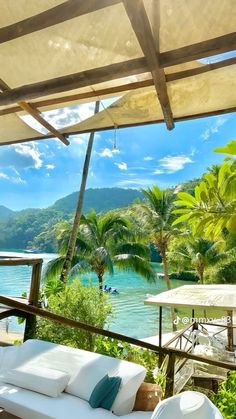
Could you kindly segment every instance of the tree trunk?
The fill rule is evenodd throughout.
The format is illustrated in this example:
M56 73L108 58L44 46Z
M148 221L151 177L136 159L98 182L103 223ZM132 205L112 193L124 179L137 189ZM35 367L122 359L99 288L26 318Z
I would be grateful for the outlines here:
M169 290L171 290L171 285L168 270L166 255L166 251L164 250L162 250L161 254L163 266L164 275L168 291ZM171 307L171 314L172 326L172 330L175 331L177 330L176 320L176 316L175 311L173 307Z
M198 276L199 276L200 284L204 284L204 267L201 263L197 268Z
M101 295L103 292L103 275L104 274L100 273L99 272L98 277L99 291Z
M95 132L92 132L89 137L87 149L84 163L82 176L80 189L78 201L72 229L70 235L68 246L66 254L61 273L60 280L65 283L67 281L69 273L71 269L72 259L74 255L75 248L78 231L81 217L85 191L88 173L93 144ZM99 110L99 101L97 101L95 105L95 115Z

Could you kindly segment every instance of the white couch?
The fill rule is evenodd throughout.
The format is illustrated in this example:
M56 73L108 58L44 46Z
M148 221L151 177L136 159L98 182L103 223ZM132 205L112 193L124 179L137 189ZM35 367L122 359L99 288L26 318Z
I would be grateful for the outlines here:
M38 340L30 340L19 346L0 348L0 406L4 408L11 413L25 419L109 419L114 419L119 415L124 419L150 419L153 412L132 412L137 390L145 378L146 370L140 365L85 351ZM57 397L52 397L11 384L6 383L7 372L21 368L27 368L36 367L46 368L62 371L70 376L69 382L65 390ZM94 409L88 404L89 397L95 385L104 375L112 371L122 377L122 384L110 411L100 408Z

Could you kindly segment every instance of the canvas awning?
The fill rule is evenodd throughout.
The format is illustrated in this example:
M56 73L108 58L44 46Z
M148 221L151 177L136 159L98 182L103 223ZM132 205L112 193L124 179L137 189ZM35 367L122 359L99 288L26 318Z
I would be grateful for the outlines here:
M145 300L145 304L153 304L158 306L179 307L191 307L192 309L199 308L203 308L231 310L236 310L236 285L217 284L207 285L198 285L186 285L167 291L161 293L155 296L151 296Z
M58 137L66 143L68 134L165 121L168 129L173 129L175 121L227 112L236 111L236 56L222 57L210 64L200 59L236 50L236 12L234 0L138 0L70 0L63 2L59 0L43 0L39 2L26 0L10 1L0 0L1 13L0 18L0 55L1 59L0 86L0 144L6 144L38 138ZM59 131L45 122L40 112L65 106L103 99L112 96L123 96L109 108L82 122ZM49 134L43 135L26 125L18 116L30 114L48 129Z

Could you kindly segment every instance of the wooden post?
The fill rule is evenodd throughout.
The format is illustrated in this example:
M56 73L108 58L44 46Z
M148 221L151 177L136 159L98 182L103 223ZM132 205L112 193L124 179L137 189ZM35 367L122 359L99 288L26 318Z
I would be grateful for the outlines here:
M30 305L32 305L38 307L39 298L39 294L41 275L42 265L42 261L40 260L39 262L32 265L32 269L31 282L30 291L28 300ZM28 314L26 318L25 328L24 335L24 341L28 340L26 339L34 338L36 329L36 316L31 314Z
M160 368L162 364L163 359L163 355L161 350L162 344L162 306L160 306L159 309L159 342L158 344L160 348L159 353L158 364L158 368Z
M227 323L228 341L228 345L227 349L230 351L233 351L233 318L233 312L232 310L228 310L227 313Z
M165 398L173 396L174 392L174 382L175 364L175 353L171 352L173 353L170 353L167 367L166 376L166 377Z

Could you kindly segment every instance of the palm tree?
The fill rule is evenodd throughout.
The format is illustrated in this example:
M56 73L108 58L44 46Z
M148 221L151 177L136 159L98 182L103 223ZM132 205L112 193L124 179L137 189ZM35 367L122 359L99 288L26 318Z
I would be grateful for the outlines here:
M180 269L185 269L191 267L195 269L198 276L200 284L204 284L204 276L206 268L213 266L219 261L227 257L227 254L222 249L223 242L221 241L213 242L202 238L198 239L191 238L181 242L177 242L173 244L173 249L168 256L169 260L174 260L175 265Z
M72 229L71 229L67 248L66 252L65 257L61 266L60 280L65 283L67 281L69 273L71 269L73 256L75 251L76 241L77 235L79 228L80 221L82 213L83 204L85 191L90 162L94 140L95 132L91 132L89 138L85 157L81 182L77 206L73 223ZM94 114L98 113L99 109L99 100L95 103L95 107Z
M91 271L97 274L100 293L103 289L103 279L106 272L113 274L115 265L120 270L131 270L139 274L149 281L155 281L156 275L148 260L150 256L149 247L136 241L128 220L114 212L109 212L104 214L98 215L93 210L86 216L82 216L79 231L76 242L76 249L72 261L72 269L69 276L74 276L82 272L87 272ZM45 275L47 279L58 275L65 258L64 253L68 239L66 223L63 223L63 234L64 240L62 240L61 247L62 256L50 262L47 267Z
M150 230L150 238L156 248L159 252L162 260L164 276L167 288L170 291L171 287L168 268L167 253L170 242L177 230L172 225L173 194L171 192L160 190L156 185L151 188L153 189L142 190L146 201L141 207L146 215L146 220ZM172 327L174 331L177 329L175 322L175 312L173 308L171 308Z
M142 190L143 194L147 201L143 204L141 206L146 216L146 220L149 226L150 232L150 238L159 252L162 260L163 266L164 275L168 291L171 287L168 269L167 254L169 244L171 239L177 230L172 227L172 215L171 213L173 205L173 196L170 192L161 190L155 185L152 189Z

